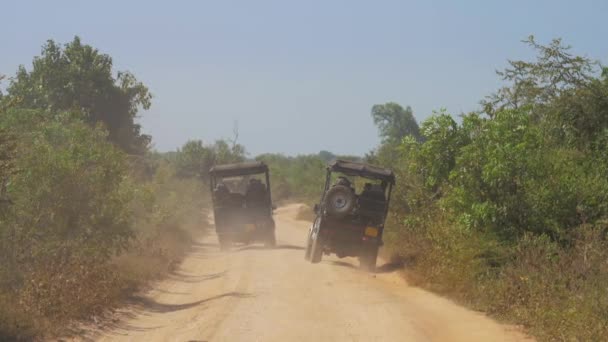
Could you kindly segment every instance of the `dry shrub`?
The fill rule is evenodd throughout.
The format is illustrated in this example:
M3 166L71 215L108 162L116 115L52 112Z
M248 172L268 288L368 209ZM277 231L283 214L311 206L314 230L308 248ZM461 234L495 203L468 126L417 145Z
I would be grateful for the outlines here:
M127 285L131 292L139 288L151 280L159 279L168 272L174 270L179 263L187 254L190 251L194 237L203 233L205 229L202 229L198 232L189 232L179 227L164 227L163 229L159 229L153 237L140 238L135 241L129 251L115 258L112 262L113 266Z
M0 329L0 337L4 335L16 339L29 339L46 335L53 335L62 331L73 320L86 318L99 313L116 303L122 292L119 275L108 263L102 260L79 257L72 257L66 260L52 259L25 264L21 274L23 281L20 286L8 290L4 289L0 295Z
M449 296L476 309L481 310L501 319L524 325L528 331L540 340L599 341L608 336L608 268L608 242L606 238L607 227L604 223L580 226L573 231L571 243L563 246L545 236L527 235L513 245L502 245L495 242L493 238L479 234L468 234L440 218L422 232L404 227L390 238L387 247L392 254L400 256L405 262L408 282Z
M488 251L492 250L492 246L486 241L481 240L478 235L472 234L453 225L444 217L436 216L433 222L424 224L424 229L420 229L420 222L414 223L410 222L411 226L406 225L399 231L387 231L387 249L394 255L400 257L405 265L409 283L425 287L444 294L448 294L456 298L465 298L470 291L471 286L483 271L487 261L483 258L484 254L491 255Z
M134 239L126 252L110 260L77 256L60 259L49 258L43 261L31 262L24 266L21 275L24 281L20 286L9 291L0 291L0 340L27 340L66 333L66 329L72 322L102 315L148 284L149 281L159 279L175 268L189 251L192 244L192 235L178 226L158 228L152 236Z
M487 309L499 315L526 324L532 333L544 340L568 340L595 341L604 339L608 334L608 293L605 288L608 283L608 244L605 227L601 224L595 226L585 225L577 228L572 239L572 244L566 247L560 246L545 237L536 237L528 236L521 240L514 252L515 259L505 267L499 277L488 283L488 287L493 290L485 293Z
M44 239L38 243L35 255L29 250L24 254L18 254L18 272L0 264L0 340L25 340L40 339L65 334L74 322L101 316L147 285L149 281L161 278L176 267L192 246L193 238L205 231L206 213L200 210L204 204L202 190L188 181L169 181L161 186L152 186L152 191L140 184L138 193L149 198L145 206L136 205L132 215L137 226L133 228L133 237L120 254L111 257L105 253L99 253L95 246L77 241ZM146 202L143 198L135 197L134 201ZM177 189L190 188L189 192Z

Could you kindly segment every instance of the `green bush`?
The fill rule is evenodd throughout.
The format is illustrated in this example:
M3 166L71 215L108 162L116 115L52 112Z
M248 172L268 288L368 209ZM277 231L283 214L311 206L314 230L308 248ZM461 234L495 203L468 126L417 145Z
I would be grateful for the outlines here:
M255 158L259 161L263 161L269 165L271 177L271 188L273 196L273 200L278 201L289 199L303 201L309 204L319 200L325 179L325 169L326 161L317 155L303 155L295 157L289 157L278 154L264 154Z
M143 284L170 271L188 251L194 235L201 233L206 225L207 213L203 211L207 203L206 188L201 182L200 164L201 156L197 148L165 154L148 152L150 137L142 133L135 119L139 108L149 108L151 96L146 87L127 72L112 73L112 58L83 43L77 37L64 48L50 40L43 48L42 55L34 58L32 71L21 67L9 84L7 96L0 94L0 340L39 339L65 332L73 320L87 319L116 305ZM211 146L205 146L213 160L242 160L245 151L242 146L219 141Z
M71 320L85 319L114 305L142 284L167 272L186 254L194 236L203 232L207 217L203 210L207 205L206 187L198 178L177 178L174 164L161 157L149 155L142 161L134 161L107 140L107 132L100 127L93 128L69 113L51 116L42 111L13 109L0 115L0 132L11 132L0 137L14 143L3 145L1 179L6 186L2 193L9 201L1 204L0 221L0 338L32 338L44 333L60 332ZM150 177L138 178L142 175L135 166L145 164Z
M602 153L594 149L580 150L554 141L535 120L530 109L496 111L491 118L473 114L464 117L461 125L456 125L448 117L434 116L422 125L423 142L406 137L400 146L393 147L399 154L399 161L395 164L398 181L386 235L387 247L406 261L408 276L411 282L451 296L475 308L524 325L536 336L544 340L600 340L607 334L608 295L604 289L608 274L605 262L608 249L606 234L608 181Z
M107 142L105 130L91 128L67 114L51 119L39 111L11 110L0 117L0 129L10 129L16 137L14 171L6 181L6 195L11 203L4 209L0 218L0 280L0 291L10 294L19 305L8 307L34 318L54 317L59 320L83 317L82 307L90 311L102 305L105 299L104 291L95 291L110 285L114 276L107 268L107 261L111 255L122 252L133 235L132 230L131 201L133 197L133 186L129 183L125 155Z

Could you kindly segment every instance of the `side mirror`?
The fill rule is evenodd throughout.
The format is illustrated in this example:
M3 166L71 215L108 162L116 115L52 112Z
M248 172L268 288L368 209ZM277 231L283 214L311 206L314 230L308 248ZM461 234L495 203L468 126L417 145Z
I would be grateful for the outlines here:
M315 204L313 208L313 209L316 214L318 214L320 209L319 204Z
M273 211L277 209L277 207L274 203L271 207L271 208Z

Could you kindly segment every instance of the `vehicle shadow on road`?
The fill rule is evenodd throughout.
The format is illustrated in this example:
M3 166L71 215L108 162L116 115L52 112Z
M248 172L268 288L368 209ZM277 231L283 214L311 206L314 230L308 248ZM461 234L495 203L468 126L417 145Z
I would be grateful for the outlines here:
M150 315L160 313L169 313L189 309L216 300L227 297L240 298L247 298L254 297L254 294L232 291L193 302L178 304L162 303L148 297L140 296L135 296L126 302L130 305L126 310L106 319L98 324L97 328L88 331L84 331L77 329L73 329L72 335L77 336L80 340L89 342L96 340L105 333L111 336L128 336L130 332L143 332L161 328L164 326L138 326L128 323L128 319L132 319L140 315Z
M329 262L333 265L350 268L356 269L358 267L350 263L342 261L331 261Z
M88 330L82 330L77 328L73 329L68 329L68 335L76 337L78 341L88 342L92 342L96 341L105 334L108 336L128 336L130 332L143 332L162 328L162 326L158 326L140 327L125 323L122 321L136 316L133 314L127 314L121 313L121 319L116 319L116 322L101 322L96 329ZM63 339L58 341L64 341Z
M374 272L372 273L390 273L402 269L404 265L400 262L388 262L380 266L377 266ZM358 269L358 267L354 264L342 261L331 261L329 262L333 265L350 268L354 269Z
M184 310L198 306L211 301L226 297L243 298L249 298L254 296L253 294L233 291L234 292L229 292L192 302L179 304L161 303L149 297L136 297L131 300L131 304L133 304L136 310L141 311L144 313L166 313Z
M226 271L211 274L201 275L196 275L188 274L178 271L172 271L169 275L169 279L186 283L197 283L205 281L217 279L223 277L226 273Z
M389 273L403 269L404 266L403 262L388 262L376 268L375 274L376 273Z
M255 250L266 250L270 251L275 250L304 250L304 247L295 245L288 245L284 244L286 245L278 245L274 247L268 247L257 245L250 245L232 249L238 252L238 251Z

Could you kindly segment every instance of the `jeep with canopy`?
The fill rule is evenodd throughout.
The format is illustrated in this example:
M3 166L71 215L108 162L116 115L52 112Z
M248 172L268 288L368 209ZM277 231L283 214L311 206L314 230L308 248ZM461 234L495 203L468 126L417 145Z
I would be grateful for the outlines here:
M271 197L269 171L268 166L262 162L244 162L240 163L214 166L209 171L210 185L216 231L221 249L228 249L233 243L238 242L247 244L258 241L262 242L268 247L274 247L276 243L275 232L275 223L273 217L273 209Z
M379 248L383 244L382 239L385 220L388 213L390 198L395 181L394 173L390 170L363 163L340 160L335 160L328 165L325 184L319 204L315 205L316 218L309 232L306 245L305 258L313 263L321 262L323 254L335 254L339 257L359 257L361 269L374 271Z

